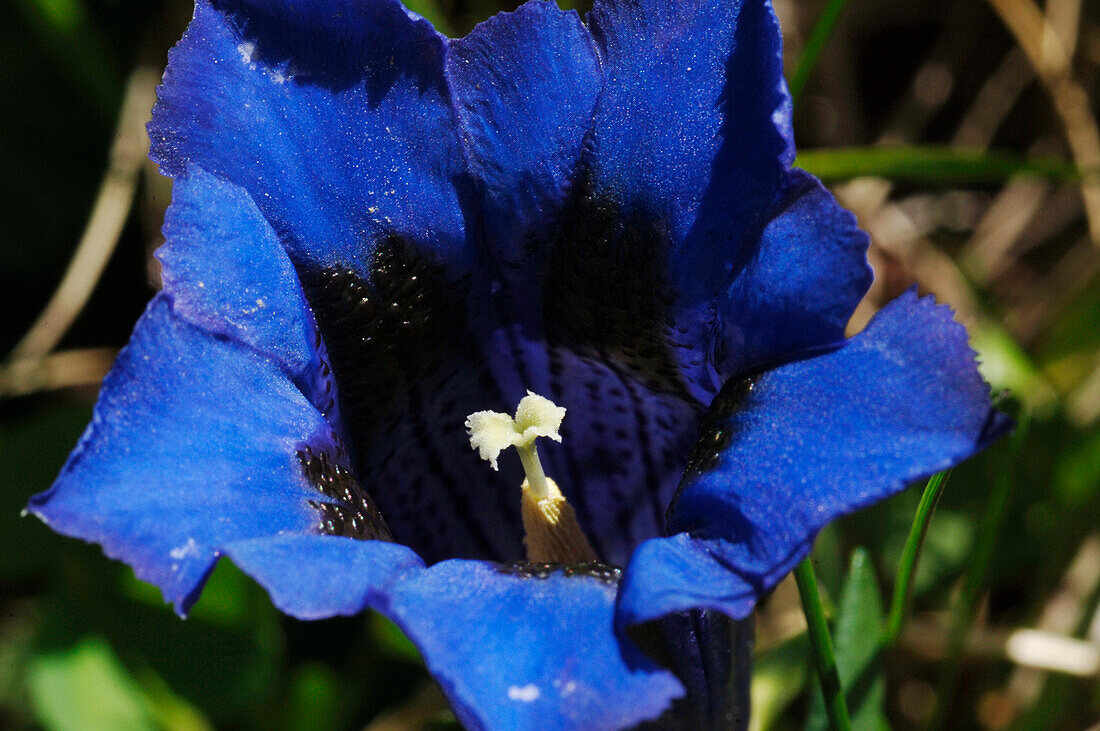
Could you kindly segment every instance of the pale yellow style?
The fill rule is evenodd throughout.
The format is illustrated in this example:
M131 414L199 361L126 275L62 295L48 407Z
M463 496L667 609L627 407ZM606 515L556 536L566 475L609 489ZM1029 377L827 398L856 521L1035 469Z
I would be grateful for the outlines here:
M519 404L514 417L491 411L481 411L470 415L465 422L472 448L496 470L499 453L509 447L516 447L527 477L522 484L521 509L528 560L541 563L571 563L597 561L597 557L580 527L573 510L555 483L544 474L534 440L541 436L561 442L559 431L566 410L547 399L529 391Z

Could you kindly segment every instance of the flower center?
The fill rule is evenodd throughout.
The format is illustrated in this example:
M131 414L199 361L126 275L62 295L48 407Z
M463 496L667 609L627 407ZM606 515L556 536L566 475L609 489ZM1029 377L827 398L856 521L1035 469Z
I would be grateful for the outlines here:
M543 397L529 391L519 403L514 417L499 412L483 411L470 414L465 423L472 448L496 470L499 453L511 446L516 448L526 475L521 487L521 510L525 534L524 541L529 561L544 563L571 563L597 561L598 557L580 527L574 511L554 481L544 474L535 442L540 435L561 442L559 429L566 410Z

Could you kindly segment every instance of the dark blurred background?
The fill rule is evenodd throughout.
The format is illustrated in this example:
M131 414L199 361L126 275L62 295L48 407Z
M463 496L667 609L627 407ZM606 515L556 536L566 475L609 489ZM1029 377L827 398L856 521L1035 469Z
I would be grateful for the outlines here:
M824 178L872 235L876 283L852 323L857 330L876 309L913 283L954 306L970 330L986 376L1022 425L1016 436L954 472L933 521L917 575L914 615L898 644L872 666L872 679L855 710L858 727L1085 728L1100 721L1100 141L1100 4L1089 0L955 0L775 0L784 30L802 165ZM407 639L378 616L305 623L282 617L253 583L228 564L220 565L192 616L181 622L129 569L104 559L98 549L62 538L19 512L30 495L48 487L88 420L98 384L158 282L151 259L171 189L146 159L143 127L167 52L191 15L188 0L4 0L0 5L0 349L0 529L0 727L64 729L347 728L400 729L455 725ZM859 662L863 621L876 627L920 493L920 487L827 529L814 549L818 573L839 617L836 631L843 662ZM822 726L797 592L785 583L760 608L753 728ZM513 2L489 0L417 0L409 5L453 36Z

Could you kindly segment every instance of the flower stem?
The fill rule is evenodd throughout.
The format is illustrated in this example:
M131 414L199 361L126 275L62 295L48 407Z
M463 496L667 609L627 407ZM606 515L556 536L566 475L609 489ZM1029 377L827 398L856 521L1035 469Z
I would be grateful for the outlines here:
M950 469L935 474L929 479L922 496L901 556L890 609L883 641L883 647L891 646L897 642L911 601L914 581L920 553L934 512L946 484Z
M806 618L813 656L825 702L826 711L831 728L835 731L850 731L851 727L845 696L840 680L834 650L813 567L810 559L806 558L795 568L794 572Z

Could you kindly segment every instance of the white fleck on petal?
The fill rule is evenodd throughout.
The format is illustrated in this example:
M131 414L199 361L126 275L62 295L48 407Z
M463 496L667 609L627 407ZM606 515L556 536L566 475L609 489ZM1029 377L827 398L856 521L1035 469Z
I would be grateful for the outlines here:
M238 45L237 49L244 63L250 65L252 64L255 50L255 44L250 42L244 42Z
M197 556L199 553L197 544L193 538L188 538L186 544L177 547L170 550L170 555L172 559L181 560L189 556Z
M513 685L508 690L508 699L528 703L532 702L538 699L541 694L539 688L533 684L529 684L521 687Z

